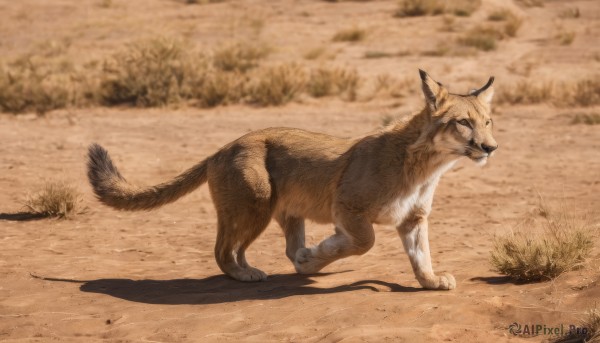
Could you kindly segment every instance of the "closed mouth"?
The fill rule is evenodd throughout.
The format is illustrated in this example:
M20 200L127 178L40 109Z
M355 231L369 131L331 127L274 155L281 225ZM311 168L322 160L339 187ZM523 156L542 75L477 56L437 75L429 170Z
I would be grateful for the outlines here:
M484 152L470 148L465 149L465 156L469 157L472 160L476 162L481 162L487 159L490 155L489 153Z

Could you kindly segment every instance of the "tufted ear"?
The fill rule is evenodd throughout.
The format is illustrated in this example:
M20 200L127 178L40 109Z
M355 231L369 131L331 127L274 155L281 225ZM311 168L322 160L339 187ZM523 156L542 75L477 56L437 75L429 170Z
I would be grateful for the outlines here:
M423 70L419 69L420 76L422 81L422 89L425 97L426 103L432 112L436 111L446 99L448 96L448 92L444 86L440 83L434 80Z
M494 76L491 76L486 84L481 88L477 90L474 90L470 92L471 95L475 95L481 102L485 104L489 107L491 107L491 103L493 98L494 92L492 85L494 81Z

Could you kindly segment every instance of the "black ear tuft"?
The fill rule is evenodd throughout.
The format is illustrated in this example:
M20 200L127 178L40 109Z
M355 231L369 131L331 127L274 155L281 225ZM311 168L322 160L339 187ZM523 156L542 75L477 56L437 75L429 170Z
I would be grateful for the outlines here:
M428 75L424 70L420 69L419 68L419 73L422 81L425 81Z
M481 88L477 90L470 92L470 94L477 96L481 93L488 89L493 83L495 79L495 77L493 76L491 76L486 84Z

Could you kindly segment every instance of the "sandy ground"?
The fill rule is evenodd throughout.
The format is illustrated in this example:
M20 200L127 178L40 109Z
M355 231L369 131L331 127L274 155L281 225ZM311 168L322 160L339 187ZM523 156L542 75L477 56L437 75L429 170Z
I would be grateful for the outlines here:
M592 1L572 2L585 10L580 24L566 23L580 30L575 42L567 48L544 40L544 17L567 7L567 1L551 1L543 8L514 8L530 18L519 38L504 43L498 52L478 56L427 58L414 55L386 60L362 60L363 51L385 47L392 52L402 50L393 37L402 42L431 44L430 36L405 33L418 19L391 26L394 1L332 4L318 1L302 1L263 6L265 2L233 2L174 10L168 1L149 1L146 10L135 13L135 2L114 1L116 7L100 10L88 3L79 7L67 0L29 10L32 1L0 2L0 7L18 26L1 23L2 45L9 55L25 51L45 35L70 35L79 28L69 51L83 55L88 43L99 56L120 44L122 37L142 36L127 24L153 30L147 19L153 10L167 23L154 30L170 32L191 21L190 35L207 44L220 37L208 35L222 17L258 13L268 19L262 36L282 44L273 59L289 59L311 43L325 44L336 31L358 21L372 29L369 41L339 49L337 61L359 67L362 76L387 71L413 80L411 95L392 108L387 100L349 103L333 99L295 103L280 108L222 107L214 109L80 109L57 111L43 117L0 115L0 296L0 341L163 342L236 341L351 342L363 341L422 342L456 341L462 342L541 341L545 336L526 339L511 336L507 328L512 322L552 325L576 324L582 312L600 300L600 252L597 248L585 269L564 274L553 282L518 285L492 271L488 261L494 235L504 233L536 208L540 194L549 202L567 203L579 212L598 210L600 203L600 126L571 125L574 114L598 112L598 108L574 109L545 106L503 106L495 108L495 136L501 148L483 169L463 160L443 177L437 191L430 220L430 235L434 270L452 272L458 283L457 290L446 292L421 290L394 228L378 225L376 246L366 255L341 260L327 267L322 274L308 277L297 275L284 253L284 237L273 222L247 253L250 263L270 274L268 281L252 284L236 282L222 275L213 258L217 219L206 186L168 206L149 213L118 213L95 202L85 176L85 153L89 142L104 144L127 179L140 184L154 184L170 178L246 132L266 127L287 126L351 137L379 127L383 117L404 115L420 107L416 68L423 65L438 79L457 85L455 91L482 84L490 73L500 75L497 84L523 76L509 71L528 62L534 64L532 76L561 78L581 76L598 67L592 38L598 34L598 6ZM69 220L14 221L10 214L20 211L26 195L54 179L68 180L81 190L86 212ZM316 243L333 231L329 225L307 224L307 243ZM496 3L484 0L481 12ZM441 22L440 18L427 18L427 25ZM36 22L37 11L49 15ZM470 21L486 17L478 11ZM51 22L55 16L74 19Z

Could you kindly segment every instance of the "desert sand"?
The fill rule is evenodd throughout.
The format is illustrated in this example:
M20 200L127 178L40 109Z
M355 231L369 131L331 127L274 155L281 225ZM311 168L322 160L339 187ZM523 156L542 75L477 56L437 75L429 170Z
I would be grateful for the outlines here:
M0 2L0 45L5 59L17 56L42 41L70 36L69 56L86 60L111 53L128 41L152 35L185 33L192 41L210 46L234 35L244 38L245 30L234 27L245 18L259 16L265 23L260 37L277 48L268 61L296 60L311 46L329 45L334 32L357 24L370 30L365 42L337 43L327 48L337 54L329 63L354 66L364 78L383 72L408 80L405 96L399 99L374 99L349 102L334 98L302 99L280 107L261 108L239 105L202 109L190 106L145 109L93 107L56 110L43 116L0 114L0 342L219 342L223 341L356 342L463 342L544 341L548 336L525 338L511 335L507 328L512 322L542 324L549 326L576 324L581 313L600 300L600 252L597 246L585 268L567 273L552 282L517 284L492 270L488 260L494 236L508 231L537 208L540 194L548 201L566 203L581 213L600 208L600 125L571 124L577 113L597 113L598 107L574 108L549 104L527 105L502 104L494 107L495 137L501 147L487 165L479 168L466 158L443 176L437 190L430 219L430 237L434 270L452 272L458 283L454 291L425 291L418 285L394 227L376 226L376 246L365 255L337 261L315 276L298 276L285 256L285 242L279 227L273 222L247 252L249 262L270 275L266 282L241 283L222 275L213 258L217 219L206 185L182 199L153 212L118 212L96 202L86 179L85 158L87 146L96 141L108 149L123 175L134 183L147 185L164 182L248 131L285 125L350 138L381 127L383 118L407 115L422 107L417 68L421 67L459 93L482 85L493 73L498 91L522 78L567 81L595 74L600 64L597 58L600 8L595 1L547 1L543 7L527 7L511 2L507 5L526 19L516 38L501 42L497 50L465 56L422 56L418 51L431 50L437 43L442 17L394 18L395 1L346 2L300 1L228 1L216 4L188 5L175 1L113 1L113 7L101 8L94 1ZM11 214L21 211L25 196L54 179L68 180L82 192L85 211L67 220L45 219L23 221ZM578 33L572 45L554 43L551 32L558 21ZM314 244L332 233L332 226L307 223L307 243ZM471 17L456 20L465 24L485 20L487 11L503 2L486 0ZM415 51L410 54L379 59L363 59L366 50ZM557 13L576 5L582 17L570 20L557 19Z

